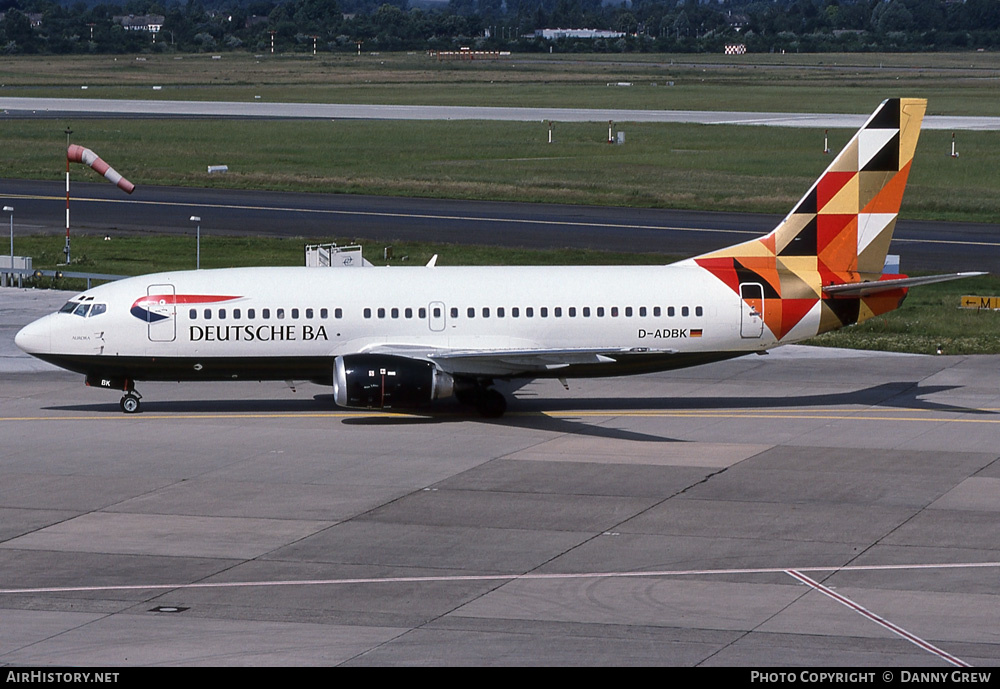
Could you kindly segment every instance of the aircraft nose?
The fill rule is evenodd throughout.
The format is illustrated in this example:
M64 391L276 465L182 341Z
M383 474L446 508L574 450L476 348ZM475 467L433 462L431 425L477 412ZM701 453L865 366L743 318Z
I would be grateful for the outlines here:
M48 327L41 322L45 319L40 319L29 324L22 328L15 336L15 345L23 351L29 354L43 353L49 350L50 340Z

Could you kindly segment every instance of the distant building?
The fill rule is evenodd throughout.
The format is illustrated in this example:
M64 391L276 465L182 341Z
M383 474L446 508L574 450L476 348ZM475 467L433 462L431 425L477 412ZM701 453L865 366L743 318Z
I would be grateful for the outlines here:
M43 14L39 13L23 13L25 17L29 20L30 26L36 28L41 26L43 17ZM0 21L4 21L6 17L6 12L0 12Z
M144 31L152 33L157 33L161 30L166 16L160 15L129 15L127 16L114 16L113 21L123 26L126 30L139 31Z
M727 15L726 20L728 27L737 31L738 31L748 26L749 22L747 15L741 14L734 14L730 11Z
M590 29L539 29L534 31L534 36L543 38L547 40L555 40L563 38L591 39L618 38L625 36L624 32Z

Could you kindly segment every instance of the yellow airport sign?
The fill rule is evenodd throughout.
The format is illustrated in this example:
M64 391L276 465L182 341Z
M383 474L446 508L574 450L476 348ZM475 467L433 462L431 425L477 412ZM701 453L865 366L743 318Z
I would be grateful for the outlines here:
M985 309L1000 310L1000 297L994 296L989 297L983 296L961 296L961 308L974 309Z

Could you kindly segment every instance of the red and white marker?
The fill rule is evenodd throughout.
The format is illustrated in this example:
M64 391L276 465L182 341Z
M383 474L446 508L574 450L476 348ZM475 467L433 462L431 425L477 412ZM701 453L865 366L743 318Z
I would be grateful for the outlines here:
M70 145L67 150L67 158L69 162L76 162L86 164L127 193L131 194L135 190L135 185L126 179L91 150L78 145Z

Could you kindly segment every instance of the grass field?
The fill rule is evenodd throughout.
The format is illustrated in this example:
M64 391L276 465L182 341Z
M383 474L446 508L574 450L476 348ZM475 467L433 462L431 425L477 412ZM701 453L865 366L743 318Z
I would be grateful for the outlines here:
M830 162L823 152L824 132L798 129L698 125L622 124L617 127L627 135L625 145L607 145L607 124L556 123L554 144L547 144L548 129L545 123L487 122L340 121L84 120L73 122L74 140L91 148L137 185L172 185L373 194L786 213ZM926 130L922 135L902 217L990 222L1000 217L1000 132L962 132L959 139L961 157L950 158L951 133ZM4 121L5 177L59 180L64 175L65 123L46 120ZM842 147L853 132L833 129L829 135L831 149ZM228 164L227 175L207 174L208 165ZM97 176L81 167L77 179Z
M928 97L932 114L1000 115L1000 99L995 98L1000 69L994 54L985 53L758 55L559 55L523 54L499 61L439 62L424 54L342 54L255 56L230 52L217 60L208 55L95 56L0 58L0 94L12 96L116 98L304 102L508 106L832 112L868 112L885 97L897 95ZM617 82L633 82L630 88L608 87Z
M4 177L59 179L63 173L66 126L73 128L75 142L90 147L135 183L446 197L784 213L826 166L822 131L777 128L619 123L627 138L625 146L608 146L606 125L555 123L555 144L547 145L546 123L469 122L137 120L13 120L0 117L5 147ZM871 112L882 99L894 95L928 97L930 114L1000 115L1000 64L988 53L764 55L517 55L503 61L439 62L424 54L254 56L232 52L217 60L208 55L97 56L0 58L0 95L335 102L781 111ZM1000 132L960 132L958 160L950 158L951 132L924 131L902 217L995 222L1000 215ZM832 130L829 145L838 150L852 132ZM228 164L230 173L210 176L205 170L210 164ZM607 86L624 80L632 87Z

